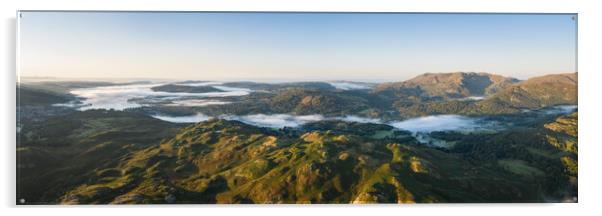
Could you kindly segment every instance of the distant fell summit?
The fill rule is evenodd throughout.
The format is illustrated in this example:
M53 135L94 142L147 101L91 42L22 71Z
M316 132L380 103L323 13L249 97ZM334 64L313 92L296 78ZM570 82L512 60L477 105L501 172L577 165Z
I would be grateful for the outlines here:
M505 89L492 97L492 100L499 100L518 108L537 108L556 105L571 104L577 104L577 73L566 73L564 74L552 74L531 78Z
M457 98L461 98L473 96L483 96L492 95L520 81L518 79L486 73L464 72L453 72L451 73L426 73L418 76L406 81L386 83L378 85L373 91L377 93L391 91L398 91L411 89L419 94L419 96L428 97Z

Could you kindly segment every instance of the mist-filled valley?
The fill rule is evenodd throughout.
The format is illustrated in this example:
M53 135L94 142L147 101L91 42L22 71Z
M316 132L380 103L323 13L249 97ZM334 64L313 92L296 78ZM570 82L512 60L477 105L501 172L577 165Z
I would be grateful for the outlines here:
M547 75L523 80L486 73L457 72L453 73L427 73L409 80L379 83L342 81L282 82L215 81L193 80L167 81L139 80L126 82L41 80L17 83L17 113L18 197L36 203L86 204L91 203L375 203L476 202L577 202L577 73Z

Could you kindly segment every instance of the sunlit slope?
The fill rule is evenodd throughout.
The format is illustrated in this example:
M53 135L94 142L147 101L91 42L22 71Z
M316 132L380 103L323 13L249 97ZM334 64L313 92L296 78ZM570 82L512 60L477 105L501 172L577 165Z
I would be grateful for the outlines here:
M358 136L351 133L341 133L330 131L307 132L299 136L286 136L267 130L246 125L234 121L212 120L191 126L180 131L175 137L156 146L141 150L121 159L115 167L96 171L97 175L62 197L61 202L66 204L85 203L354 203L390 202L397 203L430 202L531 202L539 199L537 191L530 189L529 185L513 179L512 174L484 168L466 161L459 156L416 144L411 141L407 143L390 143L385 139L375 139Z
M578 162L578 113L574 111L574 113L564 116L559 117L553 122L546 124L544 127L554 132L547 136L547 141L553 146L566 153L561 156L560 159L570 180L570 185L566 196L570 198L570 194L577 194Z
M577 104L577 73L569 73L565 74L555 74L532 78L510 87L493 96L489 101L498 101L509 105L516 108L537 108L556 105L569 104Z
M471 96L481 96L492 95L508 87L513 84L518 82L517 79L505 77L497 75L485 73L463 72L455 72L453 73L426 73L409 80L401 82L384 83L375 87L374 92L378 94L382 93L404 97L404 94L413 93L417 96L426 97L453 98L463 98Z
M447 114L451 113L458 114L476 115L499 114L517 113L527 109L536 109L560 105L577 105L577 73L568 73L564 74L548 75L540 77L535 77L512 85L508 85L482 100L475 101L469 100L464 100L424 101L424 98L414 98L410 100L399 99L393 103L393 107L403 116L411 117L416 116L438 114Z
M23 199L28 203L57 203L59 197L76 186L87 182L91 174L97 175L95 170L101 170L107 167L112 167L119 163L120 158L158 143L165 137L173 137L177 125L140 114L113 111L93 110L95 111L75 112L47 117L42 120L30 120L22 122L21 133L18 133L17 158L17 195L19 199ZM111 172L101 174L106 175Z

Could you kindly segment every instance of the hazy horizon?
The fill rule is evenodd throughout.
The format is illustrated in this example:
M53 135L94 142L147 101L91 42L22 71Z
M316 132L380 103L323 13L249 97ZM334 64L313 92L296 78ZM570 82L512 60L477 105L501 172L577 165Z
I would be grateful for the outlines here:
M277 82L341 80L371 82L403 81L424 73L471 72L484 72L522 79L549 74L576 72L576 25L572 14L416 14L394 13L258 13L192 12L188 13L168 12L24 12L19 19L19 77L52 77L62 79L139 79L239 81Z
M189 81L202 81L233 82L242 82L246 81L260 83L276 83L299 82L335 82L340 81L373 83L394 82L400 82L415 78L411 77L406 79L374 79L370 80L364 79L279 79L261 78L263 79L251 78L246 79L244 78L218 79L197 79L175 78L154 78L132 77L118 77L114 78L108 77L61 77L27 76L19 76L17 81L26 81L30 82L35 81L89 81L91 82L96 81L119 82L146 81L170 82ZM518 80L525 80L536 77L555 74L578 73L576 72L567 72L565 73L546 73L520 79ZM417 75L417 76L428 73L432 74L435 73L457 73L455 72L426 72ZM497 73L481 72L473 72L476 73L487 73L497 75ZM459 73L470 73L472 72L456 71ZM517 77L508 77L512 79Z

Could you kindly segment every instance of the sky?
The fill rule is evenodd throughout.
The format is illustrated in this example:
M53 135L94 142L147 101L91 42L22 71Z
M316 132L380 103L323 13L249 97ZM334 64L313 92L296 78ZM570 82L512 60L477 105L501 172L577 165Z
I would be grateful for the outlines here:
M86 79L93 78L114 78L279 81L322 80L383 81L396 81L405 80L426 72L487 72L523 79L546 74L576 72L576 23L570 14L420 14L394 13L248 13L152 12L20 12L18 36L18 76Z

